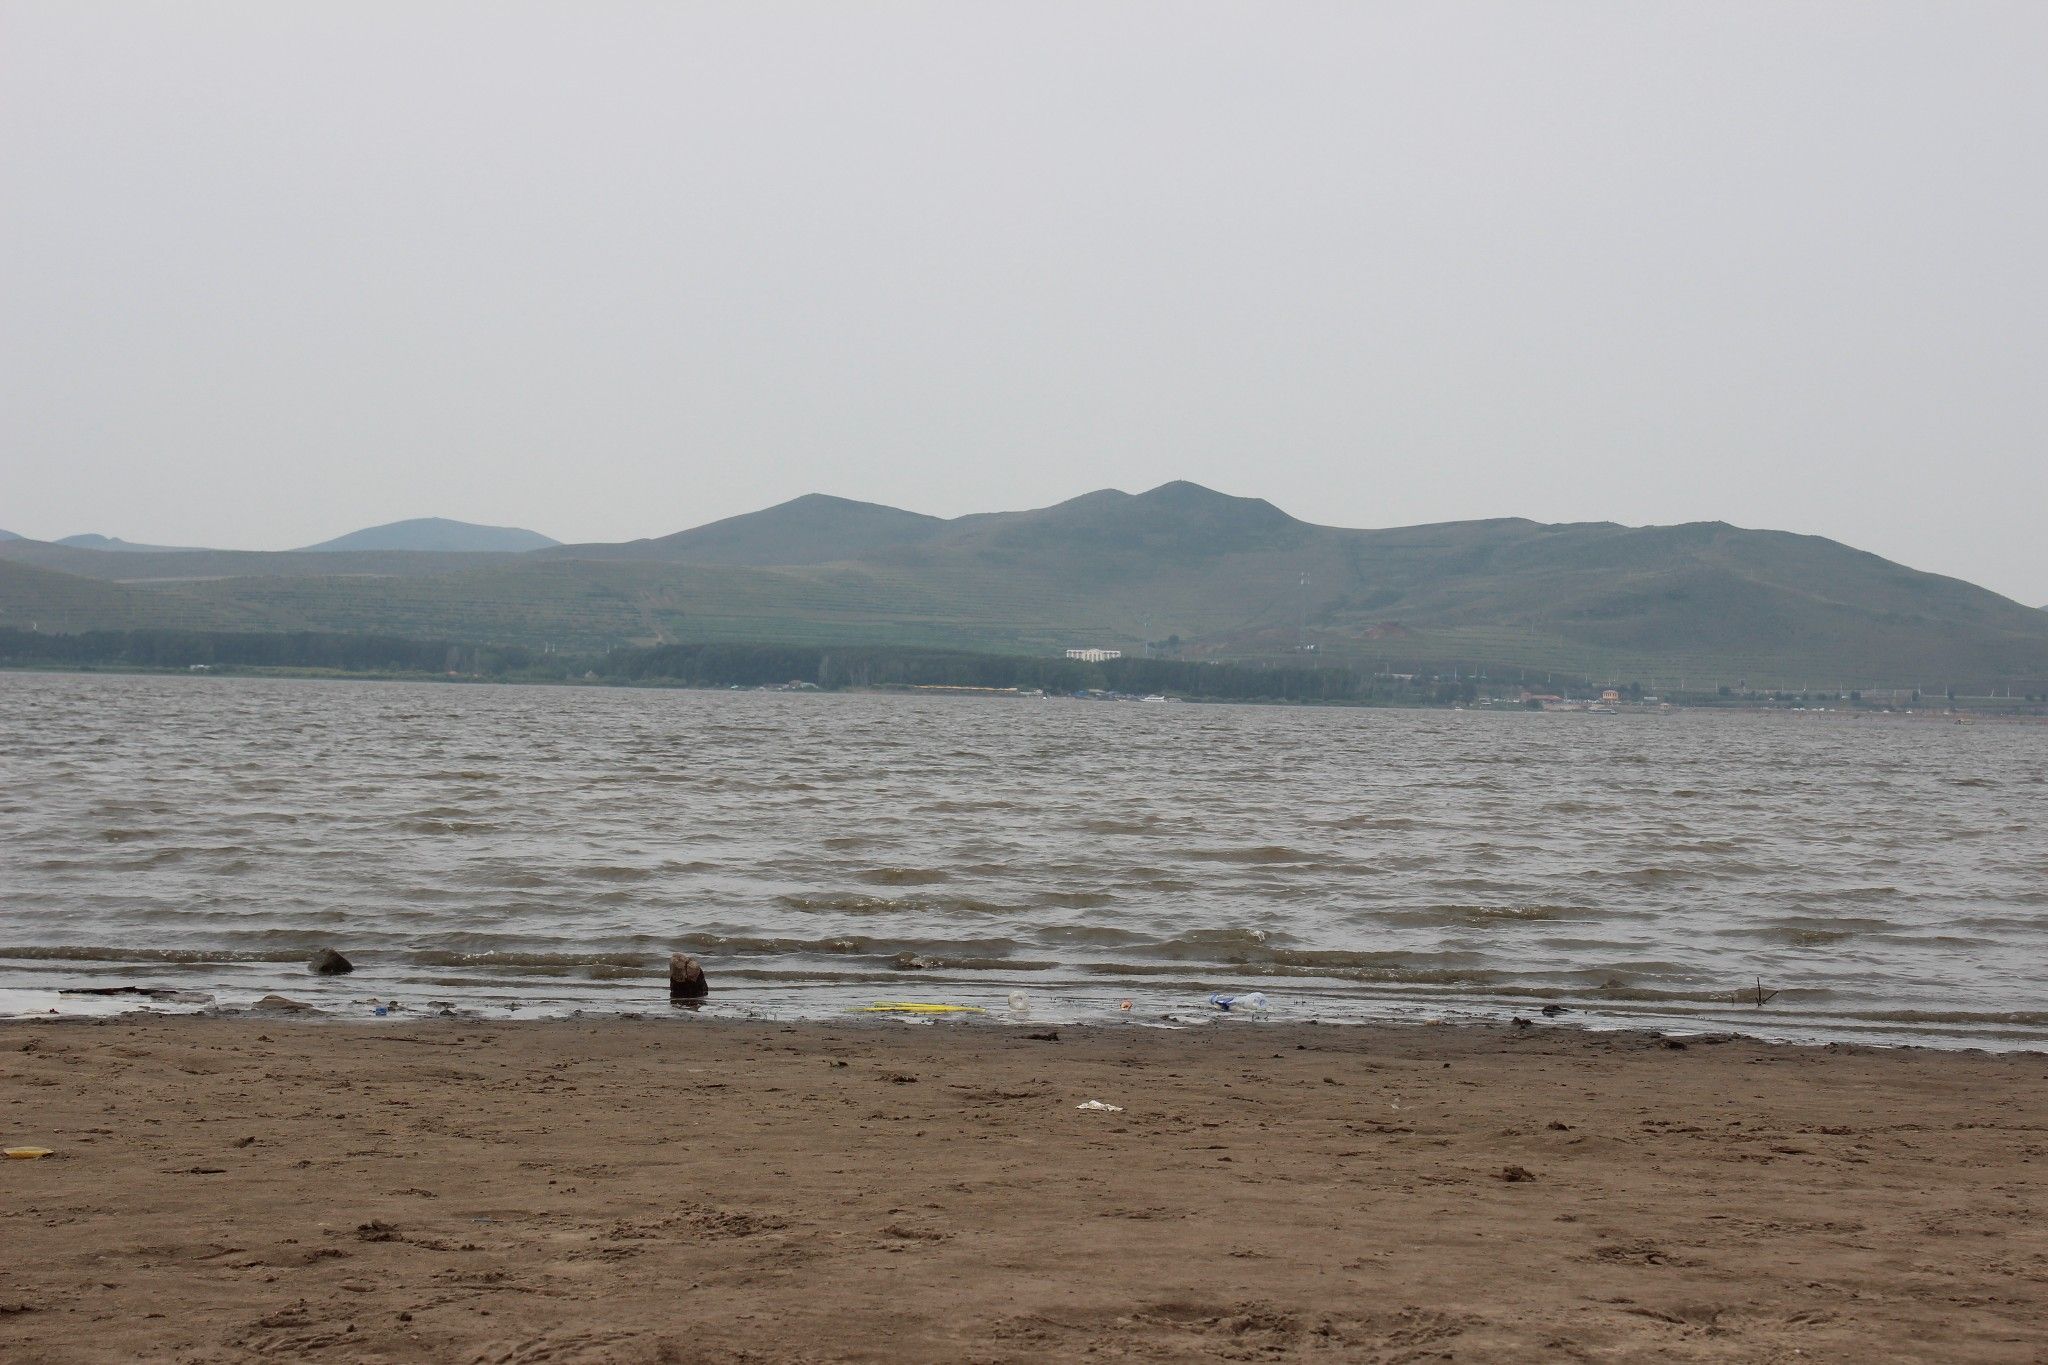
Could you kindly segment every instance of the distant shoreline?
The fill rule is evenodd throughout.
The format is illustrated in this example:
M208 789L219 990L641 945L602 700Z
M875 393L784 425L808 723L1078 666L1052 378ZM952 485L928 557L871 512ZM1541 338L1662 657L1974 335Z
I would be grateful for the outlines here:
M813 692L823 695L906 695L979 697L995 700L1073 700L1065 692L1039 696L1015 689L942 684L848 686L828 688L794 688L772 685L738 686L663 679L500 677L419 672L359 671L229 666L204 668L127 665L62 665L0 661L0 673L313 681L346 681L458 685L723 692ZM1764 702L1703 700L1674 703L1669 714L1824 715L1863 720L1934 723L2048 724L2048 706L1998 698L1959 698L1945 710L1930 706L1902 709L1869 705L1810 708ZM1538 714L1590 714L1582 708L1550 708L1541 712L1506 700L1489 705L1390 699L1303 699L1280 697L1169 696L1167 700L1188 705L1245 705ZM1657 716L1658 708L1625 704L1596 714ZM1142 701L1130 694L1115 701Z

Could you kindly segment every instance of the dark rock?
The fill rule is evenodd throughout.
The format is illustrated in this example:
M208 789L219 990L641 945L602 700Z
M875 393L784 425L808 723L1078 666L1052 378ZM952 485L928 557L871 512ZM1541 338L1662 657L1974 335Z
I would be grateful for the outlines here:
M323 948L314 954L308 964L310 972L321 975L337 975L351 973L354 969L353 963L338 951L331 948Z
M1548 1017L1554 1017L1568 1011L1568 1007L1553 1003L1547 1003L1541 1007L1541 1013Z
M311 1005L276 994L268 994L254 1002L251 1009L261 1011L286 1012L309 1012L315 1009Z
M1057 1030L1047 1030L1047 1031L1031 1033L1024 1036L1029 1040L1047 1042L1059 1042L1060 1038Z
M1504 1181L1512 1183L1526 1182L1535 1180L1536 1176L1524 1167L1517 1165L1506 1165L1501 1170L1498 1178Z
M671 998L692 999L705 997L708 993L708 983L704 972L697 960L686 954L678 953L672 955L669 962L669 982Z

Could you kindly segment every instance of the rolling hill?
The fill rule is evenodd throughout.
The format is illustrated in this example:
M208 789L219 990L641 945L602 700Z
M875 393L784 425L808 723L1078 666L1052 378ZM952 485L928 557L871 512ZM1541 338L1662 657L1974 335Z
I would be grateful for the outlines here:
M1692 686L2005 686L2048 691L2048 615L1961 581L1920 572L1822 538L1709 523L1645 527L1500 519L1369 531L1305 523L1266 502L1177 482L1138 494L1103 489L1047 508L945 519L818 495L655 539L612 545L560 545L522 554L184 552L151 558L14 542L0 546L0 560L112 581L182 617L234 621L250 628L382 631L583 649L647 642L762 641L938 645L1037 653L1086 644L1204 659L1317 661L1385 671L1520 670ZM132 615L130 595L106 610Z
M737 516L663 537L616 544L567 545L551 551L552 557L587 560L743 565L807 565L857 560L928 539L950 524L940 518L814 493L758 512Z
M83 533L62 538L52 543L63 546L82 549L124 553L190 553L194 547L178 547L136 543L95 533Z
M303 547L298 553L324 553L377 551L446 552L464 553L479 552L515 553L555 546L560 542L528 529L474 524L442 518L416 518L357 530L314 545Z

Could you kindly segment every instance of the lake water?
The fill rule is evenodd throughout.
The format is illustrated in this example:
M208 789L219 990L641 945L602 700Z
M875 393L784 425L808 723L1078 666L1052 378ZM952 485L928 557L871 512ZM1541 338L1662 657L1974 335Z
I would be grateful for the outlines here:
M1004 1007L1022 989L1035 1019L1212 1020L1211 991L1262 989L1281 1019L1532 1017L1547 1002L1571 1007L1562 1022L1744 1030L1769 1036L2007 1047L2048 1045L2048 728L1818 715L1605 715L1315 709L939 696L747 693L0 673L0 1012L91 1009L59 988L132 984L203 989L231 1006L273 990L360 1015L376 1000L502 1012L666 1010L665 955L695 951L711 971L714 1012L817 1017L892 998ZM359 966L350 978L312 979L303 960L322 945L340 946Z

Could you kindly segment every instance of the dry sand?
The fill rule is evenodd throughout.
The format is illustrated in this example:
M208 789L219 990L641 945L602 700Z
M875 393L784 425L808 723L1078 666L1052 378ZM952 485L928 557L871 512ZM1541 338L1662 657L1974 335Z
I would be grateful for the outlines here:
M2038 1360L2048 1353L2048 1237L2036 1215L2048 1147L2047 1058L1692 1043L1569 1031L1235 1025L1182 1032L1062 1029L1056 1043L989 1026L785 1026L705 1020L358 1025L166 1018L0 1026L0 1140L54 1147L54 1158L0 1163L0 1357L10 1362L128 1360L559 1361L1225 1359ZM1075 1109L1090 1098L1126 1107L1113 1115Z

